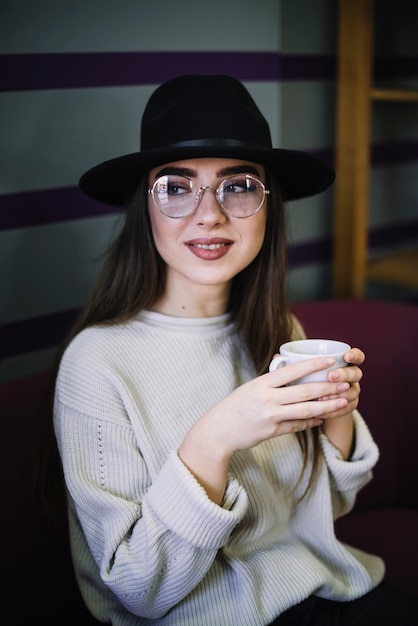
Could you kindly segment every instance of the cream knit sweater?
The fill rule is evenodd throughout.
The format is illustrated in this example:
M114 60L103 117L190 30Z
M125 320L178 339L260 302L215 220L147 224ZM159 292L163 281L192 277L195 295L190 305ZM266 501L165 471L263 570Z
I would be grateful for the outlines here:
M295 435L282 436L235 455L230 467L230 476L222 507L213 503L179 459L176 451L193 423L213 405L256 374L234 326L226 315L207 319L182 319L145 311L134 320L124 325L87 329L77 336L64 355L58 375L54 421L69 493L69 517L73 557L79 584L87 606L97 618L118 626L160 625L191 626L264 626L288 608L312 594L339 600L353 599L367 592L383 578L384 568L382 560L337 542L332 521L352 508L357 491L371 479L371 469L378 459L378 450L362 418L356 412L356 447L351 461L346 463L323 433L320 440L324 459L316 486L299 504L295 503L304 485L292 492L301 470L301 452Z

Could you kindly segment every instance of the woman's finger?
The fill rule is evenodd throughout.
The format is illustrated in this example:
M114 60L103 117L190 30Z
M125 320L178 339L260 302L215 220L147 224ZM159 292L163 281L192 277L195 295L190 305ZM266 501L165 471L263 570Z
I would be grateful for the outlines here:
M344 359L348 364L361 365L365 360L365 354L360 349L356 348L352 348L344 354Z
M358 382L362 379L363 375L362 370L358 367L353 365L349 367L339 368L332 370L328 374L328 380L331 382L344 382L342 381L348 382L351 384Z
M335 359L328 357L318 357L306 360L277 368L265 375L270 377L269 382L275 387L281 387L310 374L332 367L335 363Z

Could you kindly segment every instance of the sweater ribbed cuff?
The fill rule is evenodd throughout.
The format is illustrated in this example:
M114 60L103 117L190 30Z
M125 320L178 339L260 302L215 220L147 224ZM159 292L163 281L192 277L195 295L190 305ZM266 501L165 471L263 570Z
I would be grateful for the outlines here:
M351 460L345 461L339 451L323 433L320 438L324 456L331 475L332 484L338 491L344 491L357 490L366 484L372 477L371 471L378 459L379 455L379 451L377 446L373 440L369 430L366 424L358 411L354 411L355 447Z
M210 500L205 491L182 462L174 450L169 456L159 475L151 487L147 495L147 502L161 521L168 529L196 547L210 549L219 548L225 544L233 529L242 519L247 509L248 503L247 495L245 491L236 480L229 481L224 500L228 505L228 509L219 506Z

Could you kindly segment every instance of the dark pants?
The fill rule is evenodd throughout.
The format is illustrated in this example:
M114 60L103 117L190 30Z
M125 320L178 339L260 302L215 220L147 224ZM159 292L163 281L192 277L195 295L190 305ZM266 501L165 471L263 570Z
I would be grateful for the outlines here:
M336 602L312 596L284 613L272 622L271 626L368 626L372 624L378 626L418 626L418 596L403 592L387 583L383 583L369 593L359 599L347 602Z

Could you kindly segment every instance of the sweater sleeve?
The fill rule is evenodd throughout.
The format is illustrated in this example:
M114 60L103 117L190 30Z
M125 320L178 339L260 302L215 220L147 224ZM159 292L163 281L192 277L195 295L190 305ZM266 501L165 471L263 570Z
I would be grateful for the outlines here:
M57 382L54 423L68 491L87 542L103 581L130 612L143 617L159 618L189 594L201 581L211 566L219 549L223 546L247 510L247 495L234 479L229 480L222 508L213 503L173 450L162 461L158 470L147 466L115 383L89 364L89 368L73 368L65 359Z
M344 460L340 452L322 432L320 436L320 443L329 474L334 510L334 518L338 517L348 512L354 505L357 494L372 478L372 470L378 460L379 451L365 422L359 412L355 409L354 414L355 440L355 448L351 457L348 461Z

